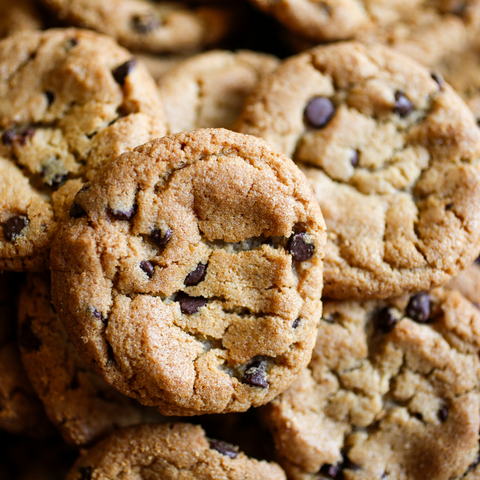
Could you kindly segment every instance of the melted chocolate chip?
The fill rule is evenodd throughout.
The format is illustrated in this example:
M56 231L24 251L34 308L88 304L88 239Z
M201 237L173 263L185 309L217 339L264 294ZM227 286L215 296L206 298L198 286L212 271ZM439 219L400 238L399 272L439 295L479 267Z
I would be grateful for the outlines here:
M390 307L385 307L377 313L376 321L376 325L379 330L383 333L387 333L391 332L394 328L397 322L397 320L394 316L392 311Z
M162 230L153 230L151 234L150 235L151 240L160 248L164 248L165 247L172 236L172 230L168 228L167 228L164 233L163 235L161 231Z
M21 347L28 351L37 351L42 347L42 342L38 336L33 332L32 325L33 320L31 317L27 317L25 321L20 325L18 340Z
M187 314L193 314L197 313L199 309L207 304L207 299L200 297L192 297L187 294L183 292L179 292L176 296L175 301L180 303L180 308L182 313Z
M290 253L295 261L302 262L308 260L312 257L314 250L314 245L305 242L304 238L306 234L305 232L300 232L292 235L289 239L287 244L287 248Z
M207 265L205 264L199 263L194 271L190 272L186 277L184 282L186 286L192 286L196 285L202 281L205 277L206 273L206 269Z
M329 464L325 464L321 467L320 472L322 474L326 476L331 479L340 479L342 475L343 477L341 463L338 463L333 465Z
M118 210L110 210L110 211L115 218L119 220L124 220L129 221L135 214L137 209L135 204L133 207L126 211Z
M150 32L158 28L161 24L160 20L152 15L136 15L132 17L131 25L133 30L140 34L145 34Z
M13 216L5 223L3 231L5 238L9 241L15 241L18 236L20 236L23 229L27 226L29 222L27 216Z
M441 74L437 72L433 72L431 73L431 77L439 86L439 90L442 91L443 91L445 82Z
M407 98L403 92L397 91L395 94L395 103L393 108L393 112L397 114L401 117L406 117L414 108L414 107L410 100Z
M438 419L442 422L444 422L447 420L448 416L448 409L446 405L444 405L438 410L437 415Z
M358 150L355 150L353 153L351 160L351 163L353 167L357 167L359 162L359 154Z
M79 218L86 215L86 211L81 206L76 203L76 200L74 200L70 208L69 213L70 217L75 218Z
M406 309L406 315L416 322L422 323L426 323L430 319L431 313L430 297L427 293L422 292L411 297Z
M89 467L79 467L79 472L80 476L79 480L91 480L92 476L92 467L88 466Z
M209 442L210 448L214 449L220 453L233 459L237 457L238 456L238 452L236 447L226 442L220 440L210 439Z
M331 119L335 113L335 109L332 103L327 97L317 96L310 99L305 109L304 114L306 120L308 124L315 128L321 128L325 126Z
M136 59L130 59L113 70L112 69L112 74L115 80L119 85L124 86L126 78L132 71L136 64Z
M292 328L295 329L299 326L300 322L300 320L302 319L298 318L295 320L294 321L292 325Z
M48 105L50 106L53 102L55 98L55 94L51 91L45 91L45 93L47 100Z
M269 383L265 377L266 375L263 362L259 361L256 361L249 365L242 378L241 382L248 385L263 388L267 388L269 385Z
M142 261L140 264L140 268L146 273L149 278L152 278L154 275L154 267L150 261Z
M15 132L11 130L6 130L2 135L1 140L2 138L2 143L7 146L11 146L12 145L14 141L16 136Z

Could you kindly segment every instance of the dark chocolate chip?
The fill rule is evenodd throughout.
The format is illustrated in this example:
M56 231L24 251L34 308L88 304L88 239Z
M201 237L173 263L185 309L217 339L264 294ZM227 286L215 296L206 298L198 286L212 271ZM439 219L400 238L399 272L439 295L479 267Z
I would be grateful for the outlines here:
M308 260L312 257L314 250L314 245L305 242L304 238L306 234L305 232L300 232L292 235L289 239L287 244L287 248L290 253L295 261L302 262Z
M163 248L165 247L172 236L172 230L168 228L167 228L164 233L163 235L161 231L162 230L153 230L150 236L151 239L158 247Z
M45 94L47 98L48 105L50 106L53 102L55 98L55 94L51 91L45 91Z
M146 273L149 278L152 278L154 275L154 267L150 261L142 261L140 264L140 268Z
M406 309L406 315L416 322L422 323L426 323L430 319L431 311L430 298L428 294L424 292L421 292L411 297Z
M475 263L478 265L480 265L480 255L479 258L478 256L474 262Z
M202 263L199 263L194 271L190 272L186 277L184 282L186 286L192 286L196 285L202 281L205 277L206 273L206 269L207 265Z
M226 442L220 440L210 439L209 440L209 444L212 449L216 450L220 453L233 459L237 457L238 456L238 452L236 447Z
M42 342L38 336L33 332L32 325L33 320L31 317L27 317L25 321L21 325L19 329L19 333L18 340L21 347L28 351L37 351L42 347Z
M112 214L116 219L120 220L124 220L129 221L135 214L137 209L135 204L133 207L126 211L118 210L110 210Z
M320 96L315 97L311 98L306 107L304 113L306 121L314 128L321 128L325 126L331 119L335 113L335 109L332 103L328 98Z
M32 138L35 133L35 129L30 127L28 127L24 129L17 135L16 139L22 146L26 145L27 141L31 138Z
M265 377L266 373L265 372L263 363L259 361L251 363L246 370L241 380L242 383L257 387L263 388L267 388L269 385L269 383Z
M6 130L2 135L2 143L7 146L11 146L13 143L16 137L16 135L14 131L12 130Z
M438 419L442 422L444 422L447 420L448 416L448 409L446 405L444 405L438 410L437 415Z
M136 15L132 17L132 27L137 33L144 34L148 33L158 28L161 24L160 20L152 15Z
M431 75L431 77L439 86L440 91L443 91L445 82L441 74L437 72L432 72Z
M27 226L29 222L27 216L14 216L9 219L5 224L3 229L5 238L9 241L15 241L17 237L21 235L22 230Z
M102 313L99 311L95 309L94 308L92 313L94 317L100 320L104 323L106 324L108 320L107 318L103 317Z
M86 211L74 200L70 208L69 213L70 217L75 218L79 218L85 215L86 215Z
M449 210L453 209L454 205L453 203L448 203L445 208L447 209L445 210Z
M65 45L65 47L67 51L72 49L73 48L78 45L78 40L75 38L73 37L68 39Z
M295 320L294 321L292 325L292 328L295 329L299 326L300 322L300 318L298 318Z
M401 117L405 117L415 108L411 102L405 95L403 92L397 91L395 94L395 103L393 108L393 112L397 114Z
M423 421L423 416L422 414L417 412L417 414L416 412L413 416L418 419L418 420Z
M270 238L266 238L262 243L262 245L266 245L272 247L272 248L274 247L274 243L272 239Z
M377 313L376 320L376 325L379 330L384 333L388 333L393 330L397 322L397 320L394 316L392 311L390 307L385 307Z
M122 86L125 84L126 77L127 77L136 65L136 59L131 59L112 70L112 74L116 82Z
M359 162L359 154L358 150L355 150L353 153L351 160L351 163L353 167L357 167Z
M79 467L79 470L80 476L79 480L91 480L93 471L92 469L93 468L89 466L87 467Z
M338 463L333 465L329 464L325 464L321 467L320 472L322 474L326 476L331 479L339 479L342 474L342 468L341 463Z
M345 457L343 462L342 465L342 469L345 470L350 470L357 471L361 469L361 467L357 464L353 462L347 457Z
M207 304L207 299L200 297L192 297L187 294L183 292L179 292L176 296L175 301L180 303L180 308L182 313L187 314L193 314L197 313L199 309Z

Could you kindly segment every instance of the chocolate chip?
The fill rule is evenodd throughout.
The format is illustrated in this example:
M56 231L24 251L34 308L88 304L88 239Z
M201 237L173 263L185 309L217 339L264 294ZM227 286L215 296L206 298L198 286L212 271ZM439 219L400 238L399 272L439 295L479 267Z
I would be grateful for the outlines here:
M72 49L73 48L78 45L78 40L75 38L73 37L68 39L65 45L66 50L68 51Z
M69 213L70 217L75 218L79 218L85 215L86 215L86 211L81 206L76 203L76 200L74 200L70 208Z
M180 308L182 313L187 314L193 314L197 313L199 309L207 304L207 299L200 297L192 297L187 294L183 292L179 292L176 296L175 301L180 303Z
M431 77L439 86L440 91L443 91L445 82L441 74L437 72L432 72L431 75Z
M126 78L134 68L136 64L136 59L130 59L113 70L112 74L115 80L119 85L124 86Z
M164 233L163 235L161 231L162 230L153 230L150 235L151 240L155 243L158 247L163 248L165 247L172 236L172 230L168 228L167 228Z
M27 216L13 216L5 223L3 231L5 238L9 241L15 241L18 236L20 236L23 229L27 226L29 222Z
M45 91L45 94L47 98L47 102L49 106L52 104L55 98L55 94L51 91Z
M377 313L376 320L376 325L379 330L384 333L388 333L393 330L397 322L397 320L394 316L392 311L390 307L385 307Z
M196 285L202 281L205 277L206 273L206 264L200 263L199 263L194 271L190 272L186 277L184 282L186 286L192 286Z
M473 305L478 309L480 309L480 304L476 302L472 302Z
M416 412L413 416L418 419L418 420L423 421L423 416L422 414L417 412L417 414Z
M480 255L479 258L478 256L474 262L475 264L480 265Z
M136 15L132 17L131 25L133 29L138 33L143 34L148 33L158 28L161 24L160 20L152 15Z
M295 329L299 326L300 322L300 318L298 318L295 320L294 321L292 325L292 328Z
M124 220L129 221L135 214L137 209L135 204L133 207L126 211L118 210L110 210L110 211L115 218L119 220Z
M359 162L359 154L358 150L355 150L353 153L351 160L351 163L353 167L357 167Z
M305 242L304 238L306 234L305 232L300 232L292 235L289 239L287 244L287 248L290 253L295 261L302 262L308 260L312 257L314 250L314 245Z
M311 98L306 107L304 113L306 121L314 128L321 128L325 126L331 119L335 113L335 109L332 103L328 98L320 96L315 97Z
M477 453L473 461L469 466L466 471L464 475L464 476L461 477L464 478L465 474L466 474L474 470L480 463L480 452L477 452Z
M431 311L430 298L428 294L424 292L422 292L411 297L406 309L406 315L416 322L422 323L426 323L430 319Z
M446 405L444 405L438 410L437 415L438 419L442 422L444 422L447 420L448 416L448 409Z
M42 342L38 336L33 332L32 324L33 320L31 317L27 317L25 321L20 325L18 340L21 347L28 351L37 351L41 348Z
M446 208L447 211L453 209L454 205L453 203L448 203L445 208Z
M343 470L350 470L357 471L361 469L361 467L357 464L353 462L347 457L345 457L343 462L342 465Z
M15 139L16 135L14 131L12 130L6 130L2 135L2 143L7 146L11 146L13 143Z
M95 309L93 309L92 313L94 317L100 320L104 323L106 324L108 320L107 318L103 317L102 313L99 311Z
M154 267L151 262L147 261L142 261L140 264L140 268L146 273L149 278L152 278L154 275Z
M220 440L210 439L209 442L210 448L216 450L220 453L233 459L237 457L238 455L237 447L234 446L226 442Z
M333 465L329 464L325 464L321 467L320 472L322 474L326 476L331 479L340 479L340 475L343 476L341 463L338 463Z
M393 112L397 114L401 117L405 117L414 109L413 105L403 92L397 91L395 94L395 103L393 108Z
M92 472L92 467L88 466L89 467L79 467L79 470L80 476L79 480L91 480L93 471Z
M242 383L257 387L263 388L267 388L269 386L269 382L266 380L265 375L266 375L263 362L259 361L255 361L248 367L243 376L241 380Z
M17 135L16 140L21 144L19 145L25 146L27 142L30 138L32 138L35 133L35 129L30 127L24 129Z

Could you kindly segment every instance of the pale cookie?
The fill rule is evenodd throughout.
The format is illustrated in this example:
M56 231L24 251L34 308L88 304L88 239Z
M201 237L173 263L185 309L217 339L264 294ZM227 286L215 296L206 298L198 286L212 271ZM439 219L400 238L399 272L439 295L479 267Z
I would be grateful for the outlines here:
M0 0L0 10L1 14L0 19L0 38L6 37L12 34L23 31L34 30L42 28L42 22L33 0Z
M451 280L446 285L447 288L454 289L460 291L463 295L480 308L480 266L478 258L473 264Z
M384 47L345 43L314 49L286 60L258 86L247 102L237 127L239 131L261 137L301 165L315 192L327 224L328 240L324 273L324 296L334 298L384 298L443 284L477 257L480 238L480 211L477 206L480 199L480 131L470 110L442 79L408 58Z
M150 74L157 82L169 71L174 67L184 60L190 57L190 55L158 55L140 54L136 53L136 58L142 62L146 67Z
M161 416L155 411L141 405L134 400L121 394L107 384L82 361L70 341L51 303L49 275L45 274L30 274L21 290L19 302L19 327L21 332L27 332L31 341L20 343L23 362L32 384L45 407L46 412L53 424L58 428L66 442L74 446L82 446L94 443L115 429L139 423L153 417L158 422Z
M158 425L143 425L127 428L113 434L80 457L68 474L65 480L92 480L97 479L108 480L132 478L145 478L168 480L218 480L286 480L285 474L277 464L249 458L235 446L222 441L207 438L201 427L183 423Z
M119 43L132 50L155 53L178 53L199 50L214 45L229 34L239 19L237 10L232 10L231 5L213 6L189 6L185 3L178 2L139 0L41 0L43 4L55 13L61 19L73 25L92 29L116 38Z
M122 153L165 133L163 111L155 83L142 65L136 62L131 53L120 47L111 39L93 32L70 29L32 32L12 36L0 42L0 197L0 268L10 270L41 270L47 268L50 245L66 203L70 204L74 194L96 170Z
M480 418L480 311L457 292L438 289L391 301L351 302L326 302L312 361L293 385L263 410L274 434L283 465L292 480L340 479L351 480L444 480L461 479L478 465Z
M53 301L71 339L83 359L120 391L169 415L186 415L240 411L266 403L287 387L309 361L321 312L322 262L325 244L325 227L319 207L304 176L291 161L261 140L220 129L204 129L169 136L146 144L120 157L98 175L77 194L70 210L71 219L63 224L55 240L51 257Z
M210 51L193 57L181 63L164 75L159 84L160 92L164 106L169 133L174 133L193 130L199 128L224 128L231 129L237 120L243 106L245 99L261 78L276 68L279 62L276 58L270 55L247 51L230 52L226 51Z

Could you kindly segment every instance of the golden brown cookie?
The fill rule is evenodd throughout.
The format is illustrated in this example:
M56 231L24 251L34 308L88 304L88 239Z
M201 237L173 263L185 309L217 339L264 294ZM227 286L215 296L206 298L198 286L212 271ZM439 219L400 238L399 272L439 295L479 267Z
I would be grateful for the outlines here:
M321 212L305 177L291 161L261 140L221 129L202 129L155 140L121 156L98 175L77 194L70 210L71 219L64 223L56 237L51 257L53 301L62 321L81 356L113 386L147 405L156 405L162 413L187 415L240 411L266 403L287 387L309 361L321 310L322 264L325 241L325 228Z
M473 264L451 280L446 285L446 287L452 289L460 291L463 295L480 308L480 266L478 260L473 263Z
M42 26L42 21L33 0L0 0L0 10L1 14L0 19L0 38L6 37L17 32L40 29Z
M328 240L324 274L324 295L333 298L384 298L410 291L421 291L445 283L461 269L470 264L478 254L480 228L478 203L480 199L480 131L470 110L441 78L408 58L382 46L343 43L314 49L288 59L260 84L247 101L238 126L239 131L259 136L294 160L302 168L314 189L327 224Z

